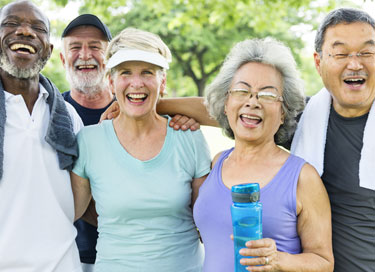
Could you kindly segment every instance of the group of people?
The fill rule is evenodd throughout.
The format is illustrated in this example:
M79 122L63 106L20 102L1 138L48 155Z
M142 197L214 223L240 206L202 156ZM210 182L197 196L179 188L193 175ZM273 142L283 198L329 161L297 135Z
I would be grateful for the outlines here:
M50 27L48 19L36 5L29 1L22 0L10 3L0 9L0 83L0 205L0 271L112 271L234 271L234 254L230 213L230 187L242 183L259 182L263 207L263 239L247 242L246 247L240 250L242 264L250 271L375 271L375 177L371 171L375 161L374 127L375 73L375 21L364 11L348 8L335 9L325 17L316 34L314 60L325 87L305 103L304 89L290 49L272 38L245 40L236 44L226 58L219 73L206 90L206 98L163 99L171 54L166 44L156 34L132 28L123 29L114 39L107 27L95 14L80 15L67 25L62 35L62 49L60 55L71 89L62 96L51 81L39 73L48 60L53 49L49 39ZM234 147L217 154L212 161L199 124L221 126L226 135L234 140ZM114 118L97 124L102 114L109 111ZM290 153L280 146L289 147L292 140Z

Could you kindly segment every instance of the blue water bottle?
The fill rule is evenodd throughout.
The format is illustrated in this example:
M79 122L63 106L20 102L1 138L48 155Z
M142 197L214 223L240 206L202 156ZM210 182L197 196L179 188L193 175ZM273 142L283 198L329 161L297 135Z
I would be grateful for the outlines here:
M235 272L247 272L244 266L240 264L240 259L245 257L239 254L239 250L246 247L245 243L250 240L262 239L262 205L259 201L260 195L260 188L258 183L250 183L248 184L242 184L233 186L231 189L233 203L231 207L231 211L233 228L235 261Z

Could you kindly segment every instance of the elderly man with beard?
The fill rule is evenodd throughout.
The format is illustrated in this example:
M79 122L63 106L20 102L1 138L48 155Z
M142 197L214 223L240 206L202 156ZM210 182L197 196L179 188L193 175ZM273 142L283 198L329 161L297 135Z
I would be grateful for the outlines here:
M0 271L5 272L23 271L54 272L81 271L77 247L75 241L76 231L73 225L74 213L74 205L68 170L72 168L73 162L78 153L75 134L82 126L82 122L72 106L65 102L56 87L46 78L39 73L50 56L53 46L49 41L50 28L48 18L30 1L16 1L2 7L0 13L0 135Z
M66 71L66 77L70 85L71 90L62 94L66 101L73 105L82 119L85 125L90 125L98 123L100 116L113 101L114 97L107 84L104 78L105 71L104 56L108 43L111 39L111 34L107 26L97 17L91 14L83 14L71 21L64 30L62 36L62 49L60 57Z
M98 123L101 115L113 101L114 97L104 79L105 68L104 61L104 54L108 44L112 37L108 28L97 16L90 14L83 14L71 21L64 30L62 36L62 49L60 57L66 71L66 77L70 85L71 90L63 93L63 98L75 108L82 119L85 126ZM78 233L76 240L78 247L83 270L87 272L93 271L96 255L96 243L98 236L97 228L83 220L79 219L73 224L76 226ZM94 203L90 204L90 212L94 210Z

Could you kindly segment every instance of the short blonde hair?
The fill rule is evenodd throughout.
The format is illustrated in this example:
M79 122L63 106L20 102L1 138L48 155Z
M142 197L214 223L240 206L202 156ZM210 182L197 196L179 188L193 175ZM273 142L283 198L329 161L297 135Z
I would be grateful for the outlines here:
M118 51L122 49L137 49L157 53L163 56L167 61L167 62L171 62L172 58L171 53L167 45L163 42L159 36L150 32L134 28L126 28L117 35L111 41L108 46L106 53L106 59L107 61Z

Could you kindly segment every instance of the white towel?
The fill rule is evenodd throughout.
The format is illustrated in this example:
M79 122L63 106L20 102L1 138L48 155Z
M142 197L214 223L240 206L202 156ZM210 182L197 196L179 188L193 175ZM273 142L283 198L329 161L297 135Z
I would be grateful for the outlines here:
M306 107L302 115L292 142L291 151L294 154L303 158L316 168L319 174L323 175L324 156L326 137L331 101L332 101L330 93L324 88L311 98ZM369 113L364 132L363 145L361 152L361 158L359 164L359 173L360 187L375 190L375 177L374 173L375 159L375 103L373 103Z

